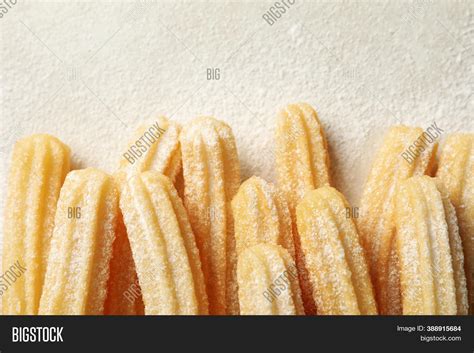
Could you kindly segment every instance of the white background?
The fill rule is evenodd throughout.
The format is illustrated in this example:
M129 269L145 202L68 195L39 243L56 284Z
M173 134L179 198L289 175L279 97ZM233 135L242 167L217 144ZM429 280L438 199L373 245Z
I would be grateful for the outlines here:
M273 136L275 114L286 104L304 100L316 108L328 134L335 184L356 207L374 153L386 129L397 122L426 127L434 121L447 132L473 131L474 1L435 2L431 1L399 2L297 1L272 27L261 18L273 2L189 2L176 4L172 2L31 2L19 0L0 20L0 50L1 128L0 145L1 181L4 186L12 145L18 137L33 133L44 132L56 135L72 148L74 168L93 166L113 172L125 147L125 143L137 125L159 114L166 115L184 123L197 115L212 115L229 123L236 135L244 179L255 174L274 181ZM206 68L221 69L221 80L206 81ZM3 209L5 193L1 192L0 204Z

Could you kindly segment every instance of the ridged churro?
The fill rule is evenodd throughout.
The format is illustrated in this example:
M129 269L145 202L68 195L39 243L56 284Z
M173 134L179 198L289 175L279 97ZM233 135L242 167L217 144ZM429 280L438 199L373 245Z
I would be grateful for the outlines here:
M240 311L242 315L304 315L304 310L301 299L300 290L298 282L297 271L294 261L287 250L280 246L268 243L263 243L246 248L240 253L238 259L238 276Z
M466 276L469 295L469 313L474 316L474 134L454 134L448 136L442 151L437 172L437 176L445 187L456 210L459 226L459 230L464 251L464 265Z
M290 209L295 209L298 203L304 196L306 192L322 186L330 184L329 161L327 142L322 126L314 109L306 103L300 103L289 105L278 114L276 132L276 167L279 186L287 198Z
M61 187L70 167L70 149L55 137L43 134L29 136L17 142L13 150L11 169L9 174L3 238L3 266L4 272L17 263L26 270L11 285L3 294L3 313L11 315L33 315L38 313L40 298L43 287L46 268L54 222L57 201Z
M354 222L346 216L347 203L342 195L335 188L325 186L308 193L299 204L297 208L297 224L308 271L313 285L318 314L327 315L337 315L378 314L367 262Z
M249 247L261 243L269 243L280 245L285 248L294 259L295 254L292 231L291 219L287 204L285 199L273 185L258 177L254 176L245 181L240 187L238 192L232 201L232 206L234 223L237 255Z
M400 183L395 199L396 237L399 261L403 314L410 315L465 315L468 311L466 281L463 266L463 259L462 248L454 210L447 196L443 197L432 178L425 176L416 176Z
M181 153L179 141L180 125L171 121L165 117L159 116L152 124L141 126L136 131L120 161L120 167L115 176L119 184L123 184L126 179L138 173L148 171L154 171L167 176L174 182L182 175L181 166ZM143 314L143 301L138 289L133 296L128 295L131 288L139 287L135 266L133 260L129 241L124 225L119 230L113 249L113 255L111 263L110 278L108 286L108 297L106 303L106 314L117 315L124 315Z
M299 237L297 233L295 212L297 204L304 196L306 192L322 186L330 184L330 166L327 141L322 126L314 109L306 103L298 103L289 105L278 114L276 132L276 167L278 184L287 199L293 222L293 227L296 255L296 259L305 310L307 314L316 314L316 308L312 294L313 290L308 275Z
M209 308L210 314L220 315L225 314L239 314L237 289L235 241L230 203L240 184L240 168L235 141L231 128L227 124L210 117L202 117L194 120L182 130L180 139L182 151L184 182L185 186L184 195L184 201L196 239L200 253L209 301Z
M144 306L135 266L129 241L121 210L118 215L118 223L116 233L116 237L113 244L113 248L112 257L110 263L110 273L107 288L107 297L105 302L104 311L105 315L144 315Z
M180 125L160 115L153 123L148 126L141 126L135 133L120 161L120 166L119 170L128 174L130 173L134 174L146 171L155 171L168 177L174 182L181 170L181 154L179 141Z
M379 308L380 314L401 314L401 306L397 259L397 254L395 250L394 231L394 195L399 182L411 176L430 173L433 166L437 147L436 143L429 145L408 161L402 155L423 133L423 129L404 126L393 126L385 137L383 144L376 156L365 186L361 202L360 216L358 220L358 228L368 257L371 273Z
M67 176L61 191L56 212L54 229L43 291L41 298L39 313L46 315L98 315L103 313L113 241L115 237L118 211L118 192L114 181L112 177L96 169L90 168L70 172Z
M456 292L457 314L460 315L467 315L469 311L469 300L465 269L465 263L462 242L456 211L450 199L448 192L442 182L437 178L432 180L434 180L442 198L448 234L449 243L452 260L453 273Z
M121 189L120 205L129 237L145 307L145 314L169 315L174 314L187 315L208 314L208 304L199 254L185 208L169 178L154 172L145 172L129 178L125 185Z

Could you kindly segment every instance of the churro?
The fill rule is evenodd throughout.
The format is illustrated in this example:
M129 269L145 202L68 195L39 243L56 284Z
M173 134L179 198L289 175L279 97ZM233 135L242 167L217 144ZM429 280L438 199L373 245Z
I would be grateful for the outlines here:
M276 132L276 167L278 183L288 201L290 209L295 209L298 203L304 196L306 192L330 183L329 164L329 158L326 138L322 126L314 109L306 103L300 103L289 105L278 114Z
M118 218L118 222L115 239L113 245L112 257L110 263L110 273L107 288L107 297L105 302L104 311L105 315L144 315L144 306L135 266L128 237L121 212L119 210Z
M208 313L208 304L199 254L185 208L169 178L154 172L145 172L129 178L125 185L121 189L120 205L129 237L145 307L145 314L156 314L160 315L181 314L195 315Z
M237 255L245 249L251 246L261 243L270 243L280 245L285 248L294 259L295 255L291 224L291 218L286 201L276 188L271 184L260 178L254 176L245 181L240 187L232 202Z
M297 265L305 310L307 314L316 314L314 299L312 295L313 291L306 267L303 253L301 249L300 238L297 233L295 212L297 204L304 196L306 192L330 183L330 166L327 141L322 126L314 109L306 103L298 103L289 105L278 114L276 132L276 167L278 184L287 199L293 222L294 239Z
M196 119L183 128L180 139L182 151L184 182L185 186L184 195L184 201L195 236L200 253L209 302L209 310L211 314L238 314L238 296L237 291L235 241L233 228L232 213L230 203L238 189L240 182L240 168L235 141L231 128L227 124L210 117L202 117Z
M445 187L456 210L459 226L459 230L464 251L464 266L466 275L469 298L469 313L474 316L474 134L454 134L448 136L441 154L437 176Z
M118 192L114 181L112 177L96 169L89 168L81 170L73 171L68 174L61 190L56 212L55 221L43 291L40 303L39 313L49 315L98 315L103 313L113 242L117 225L118 203Z
M126 151L121 157L119 171L128 174L134 174L146 171L155 171L168 177L174 182L181 170L181 154L179 141L180 125L160 115L153 123L148 126L142 126L138 128L130 142L128 143Z
M337 315L378 314L367 262L354 222L346 216L346 210L349 206L343 196L335 188L325 186L308 193L299 204L297 208L297 223L307 267L314 290L314 296L319 314L326 315Z
M408 161L401 156L423 133L423 129L403 126L393 126L385 137L383 144L376 156L365 186L361 202L360 216L358 220L358 227L369 262L372 280L374 285L376 296L381 314L401 314L401 303L397 259L394 243L394 195L399 182L413 175L422 175L426 173L430 173L433 166L437 145L434 143L421 150Z
M182 176L181 167L181 152L179 142L180 125L160 115L152 124L142 126L138 128L122 156L119 169L115 176L119 185L124 184L126 178L141 172L154 171L167 176L175 183ZM113 249L107 299L105 312L112 315L143 314L143 301L138 289L135 296L126 296L129 289L139 285L128 238L125 227L120 226Z
M3 269L6 270L17 263L26 270L11 285L3 294L3 313L11 315L33 315L38 313L40 298L44 282L47 261L53 230L56 206L62 184L70 167L70 149L55 137L43 134L29 136L20 140L14 146L11 168L9 176L5 216L3 246Z
M238 255L238 268L237 272L238 276L240 311L242 315L304 315L304 310L301 299L297 275L297 270L293 259L287 250L280 246L268 243L262 243L247 248Z
M465 315L468 311L466 280L463 267L463 257L461 241L458 230L454 209L447 196L442 196L433 179L427 176L415 176L400 183L395 199L395 213L396 235L399 263L403 314L410 315Z

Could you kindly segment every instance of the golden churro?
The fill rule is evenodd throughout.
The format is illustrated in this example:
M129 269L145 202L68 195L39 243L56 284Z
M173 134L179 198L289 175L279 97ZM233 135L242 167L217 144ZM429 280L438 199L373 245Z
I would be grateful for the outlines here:
M327 186L308 192L297 208L297 223L307 267L314 289L314 294L319 314L328 315L336 315L377 314L377 309L367 263L354 221L346 216L346 210L349 206L343 196L336 189Z
M16 142L13 153L11 168L8 181L8 188L5 215L3 247L3 267L5 271L16 264L21 267L26 269L11 285L3 294L3 313L11 315L32 315L37 314L43 285L54 222L57 201L61 187L70 167L70 149L55 137L43 134L29 136Z
M425 176L415 176L400 183L395 199L396 238L399 258L400 274L403 314L412 315L465 315L468 311L466 281L463 266L463 259L462 248L454 210L447 196L443 197L432 178Z
M446 141L441 154L437 176L446 188L450 198L456 210L459 226L459 230L464 251L464 266L466 275L469 298L469 313L474 316L474 134L454 134L447 137Z
M235 241L230 203L240 184L240 168L235 141L231 128L227 124L210 117L202 117L196 119L183 128L180 139L182 151L184 182L185 186L184 201L200 252L202 265L209 301L209 310L211 314L238 314L238 296L237 291Z
M155 171L168 177L174 182L181 170L181 154L179 141L180 125L164 117L159 116L153 123L148 126L141 126L136 132L127 147L127 151L121 157L119 170L128 174L134 174L146 171Z
M146 314L208 314L208 305L204 281L199 254L185 208L169 178L154 172L145 172L138 175L130 177L126 184L122 186L121 191L120 204L131 245L134 260L142 292Z
M291 218L286 201L273 185L260 178L254 176L244 182L240 187L238 192L232 202L232 207L233 213L237 254L239 254L245 249L251 246L261 243L271 243L280 245L286 249L294 259L295 253L292 232Z
M105 315L144 315L144 306L135 266L129 240L123 220L123 215L119 211L118 218L118 222L115 241L114 239L112 257L110 264L110 273L107 288L107 297L105 302L104 311Z
M181 167L181 152L179 142L180 125L169 120L165 117L160 116L151 125L139 127L131 141L127 146L127 150L122 156L119 170L115 175L119 185L124 184L126 178L138 173L146 171L154 171L167 176L174 182L182 176ZM143 314L143 303L140 290L135 291L133 296L127 295L131 288L139 286L135 267L125 227L120 227L114 244L105 313L110 315Z
M278 114L276 133L276 167L279 186L288 201L290 209L294 209L307 192L321 186L330 184L329 161L326 138L317 114L311 106L305 103L300 103L289 105Z
M287 199L293 222L294 239L296 254L296 261L306 314L316 314L316 307L312 295L313 291L306 267L305 261L296 227L296 218L295 213L297 204L304 196L306 192L322 186L330 184L329 158L327 142L322 126L314 109L306 103L300 103L289 105L278 114L276 132L276 167L278 184Z
M361 209L358 221L358 227L369 262L371 274L379 307L380 314L401 314L401 306L397 259L397 254L395 250L394 229L394 195L399 182L413 175L422 175L430 172L433 165L437 147L436 143L426 146L423 150L419 150L407 160L403 156L412 144L418 140L423 133L423 129L403 126L393 126L385 137L383 144L375 158L365 186L361 202Z
M268 243L262 243L247 248L238 256L238 268L237 272L238 276L240 311L242 315L304 315L304 310L301 299L297 275L297 270L293 259L290 255L287 250L280 246Z
M112 177L96 169L90 168L82 170L72 171L67 176L61 191L56 212L54 229L43 291L40 303L39 313L49 315L98 315L103 313L113 242L117 225L118 205L118 192Z
M455 209L450 199L447 191L442 182L438 179L434 179L442 198L446 221L448 229L448 235L452 261L454 279L456 291L457 313L459 315L466 315L469 311L469 301L468 290L465 271L465 263L461 236Z

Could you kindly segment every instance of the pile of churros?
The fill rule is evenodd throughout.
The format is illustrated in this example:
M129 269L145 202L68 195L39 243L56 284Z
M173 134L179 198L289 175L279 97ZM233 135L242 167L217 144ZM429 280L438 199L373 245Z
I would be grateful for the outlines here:
M12 157L5 214L2 263L4 271L16 264L25 270L2 290L3 313L10 315L404 315L465 315L474 312L474 133L458 133L447 136L438 159L436 141L420 142L425 133L421 128L402 126L390 127L375 158L364 189L360 211L356 218L344 195L332 186L328 145L321 122L312 106L302 103L289 105L278 114L276 125L276 186L256 175L241 183L238 153L232 130L226 123L210 117L200 117L183 126L160 116L151 128L140 127L112 176L94 168L70 171L70 149L56 137L42 134L26 137L16 143Z

